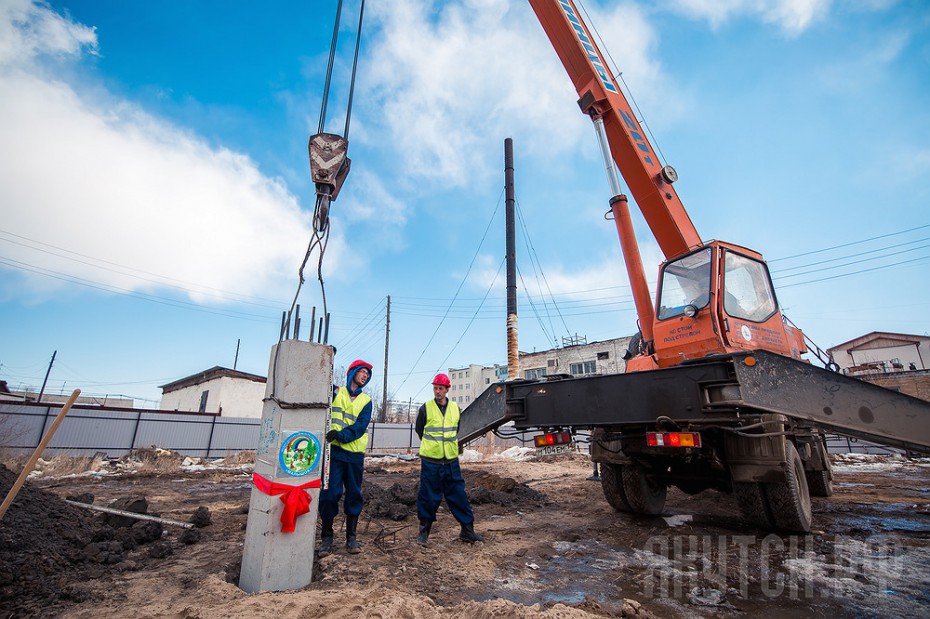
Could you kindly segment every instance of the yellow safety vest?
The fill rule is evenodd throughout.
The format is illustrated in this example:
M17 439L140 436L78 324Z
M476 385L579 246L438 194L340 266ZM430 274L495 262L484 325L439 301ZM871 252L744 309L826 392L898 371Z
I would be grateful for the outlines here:
M434 399L426 402L426 421L419 450L420 455L428 458L452 460L457 458L459 454L458 442L456 436L458 429L460 414L457 404L450 399L447 405L445 415L443 415Z
M333 401L331 409L331 430L340 431L357 421L358 416L371 399L368 395L361 393L352 399L347 388L343 386L339 388L336 396ZM368 437L367 430L360 437L348 443L342 443L337 440L332 443L347 451L361 453L367 448Z

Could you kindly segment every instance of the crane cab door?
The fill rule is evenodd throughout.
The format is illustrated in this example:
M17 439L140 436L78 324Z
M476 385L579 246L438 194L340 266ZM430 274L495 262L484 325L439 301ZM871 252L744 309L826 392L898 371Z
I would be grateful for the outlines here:
M661 367L667 367L688 359L698 358L725 351L716 326L714 283L717 279L715 272L714 247L709 245L664 263L660 269L658 299L653 332L656 363Z
M719 248L720 298L718 309L724 342L730 349L749 350L762 349L787 356L800 357L796 339L787 334L767 266L758 254L742 248L727 246L721 244Z

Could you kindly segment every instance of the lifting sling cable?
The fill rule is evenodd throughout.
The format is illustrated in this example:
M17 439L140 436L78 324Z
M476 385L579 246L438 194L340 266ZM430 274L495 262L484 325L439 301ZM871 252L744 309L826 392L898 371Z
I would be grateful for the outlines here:
M347 157L348 135L357 69L365 1L361 1L344 131L342 136L324 133L332 75L337 47L339 26L341 20L342 0L338 1L322 99L317 135L311 136L308 147L310 158L311 175L316 187L316 198L313 219L312 237L299 270L299 283L287 319L285 331L289 330L292 315L304 280L304 271L313 251L318 248L317 277L320 284L323 309L322 317L327 320L327 333L329 317L322 271L323 258L329 237L329 209L331 201L335 200L348 173L350 162Z

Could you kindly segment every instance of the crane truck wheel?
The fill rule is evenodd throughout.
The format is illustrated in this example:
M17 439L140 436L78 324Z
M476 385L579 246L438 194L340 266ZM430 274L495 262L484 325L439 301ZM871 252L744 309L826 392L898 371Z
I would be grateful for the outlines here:
M667 486L651 481L646 475L644 470L640 465L633 463L622 468L622 485L628 502L632 510L637 513L649 515L658 515L662 513L667 495Z
M812 517L810 495L802 460L794 444L786 440L786 478L784 482L766 484L765 489L774 519L777 527L782 530L806 533L810 531Z
M606 462L602 462L600 472L603 492L607 501L616 511L625 512L631 512L632 510L625 493L622 482L622 473L623 465Z

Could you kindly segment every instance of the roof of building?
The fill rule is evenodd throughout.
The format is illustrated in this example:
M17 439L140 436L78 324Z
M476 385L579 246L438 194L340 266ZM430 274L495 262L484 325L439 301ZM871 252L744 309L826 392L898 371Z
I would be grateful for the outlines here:
M201 384L214 379L226 377L247 380L255 382L266 383L268 378L219 366L215 366L211 368L198 373L172 382L161 386L163 394L187 387Z
M840 350L854 350L866 347L869 348L875 348L874 344L882 340L892 345L913 345L925 342L930 342L930 337L910 334L905 334L874 331L829 348L829 352ZM868 344L873 344L872 346L868 346Z

